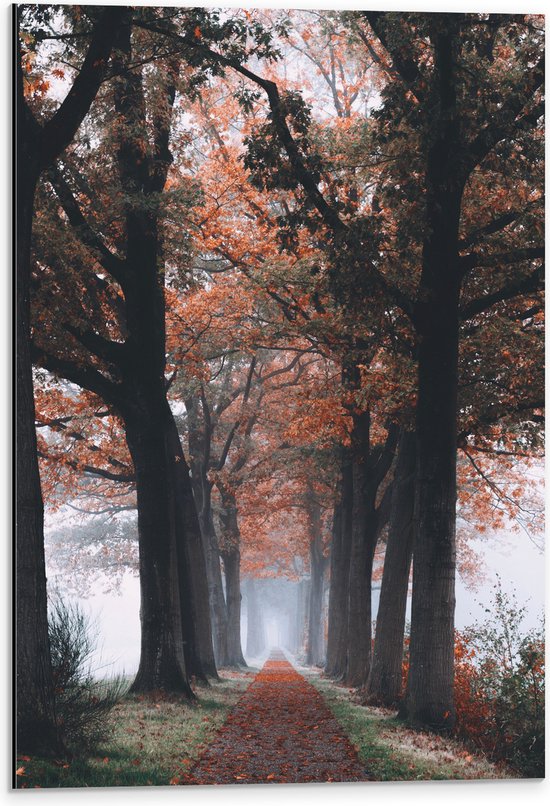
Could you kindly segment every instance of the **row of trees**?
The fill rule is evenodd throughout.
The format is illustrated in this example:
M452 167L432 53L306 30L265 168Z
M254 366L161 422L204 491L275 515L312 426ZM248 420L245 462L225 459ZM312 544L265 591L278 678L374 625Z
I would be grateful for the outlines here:
M216 677L218 666L242 663L240 573L310 575L308 662L321 663L323 585L331 563L326 673L361 689L368 700L394 704L400 695L405 609L413 559L409 684L400 708L411 722L439 730L453 727L454 600L458 468L459 517L482 524L510 515L532 518L514 469L539 453L542 394L542 22L536 17L510 15L220 12L208 9L19 7L18 20L18 508L17 512L18 718L20 746L58 746L48 654L42 506L38 456L49 501L96 501L95 510L137 508L142 642L135 692L163 688L192 694L189 679ZM374 648L371 633L372 573L383 575ZM61 105L52 100L61 85L67 93ZM385 544L383 574L376 553Z

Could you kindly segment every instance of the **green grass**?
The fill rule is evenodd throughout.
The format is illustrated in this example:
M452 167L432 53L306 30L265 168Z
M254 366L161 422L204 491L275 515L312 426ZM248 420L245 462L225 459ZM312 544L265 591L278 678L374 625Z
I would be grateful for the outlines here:
M42 758L20 758L17 763L22 772L17 777L18 788L146 786L168 785L189 769L223 724L229 712L253 678L253 673L223 673L225 678L207 687L197 688L198 702L193 705L178 697L151 697L128 695L111 711L108 738L91 757L83 758L47 760Z
M384 709L366 707L352 701L350 690L314 675L308 679L321 692L329 707L356 749L359 757L374 780L391 781L468 779L496 779L514 777L508 768L490 763L484 756L472 754L466 747L456 740L416 731L407 727L395 717L395 713Z

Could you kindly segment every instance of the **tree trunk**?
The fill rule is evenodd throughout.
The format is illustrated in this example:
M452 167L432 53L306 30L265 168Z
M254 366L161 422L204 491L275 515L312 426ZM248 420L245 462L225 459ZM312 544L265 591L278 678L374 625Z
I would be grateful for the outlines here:
M308 636L306 661L308 665L315 666L322 666L324 661L323 650L322 618L323 608L324 577L325 559L312 556L314 552L310 550L311 578L309 605Z
M306 509L308 517L310 536L309 548L310 552L310 583L306 663L311 666L321 666L324 660L323 655L322 615L323 611L324 575L327 560L323 555L323 543L322 539L320 506L312 487L309 487L306 493Z
M345 679L348 686L361 687L366 683L370 669L372 629L372 609L371 600L372 566L377 535L375 501L377 487L369 477L370 431L370 415L368 411L354 415L354 425L352 435L352 463L353 497L349 589L349 608L347 638L348 648L348 659Z
M450 729L454 723L454 624L456 549L455 545L456 491L456 411L458 320L448 308L446 316L443 310L423 339L419 351L419 389L417 407L417 473L415 499L413 585L410 650L410 664L406 702L408 720L436 729Z
M298 636L298 626L299 594L299 583L292 584L292 599L289 598L287 611L288 615L288 632L287 647L293 655L298 655L298 645L299 641Z
M248 658L259 658L265 647L265 637L261 604L258 594L255 578L249 578L246 582L247 612L247 631L246 654Z
M218 484L222 502L220 521L222 525L221 543L221 555L225 573L227 612L227 653L229 666L246 666L241 645L241 606L240 573L240 534L237 517L237 507L234 493L226 486Z
M139 668L132 688L136 693L158 690L179 691L191 697L183 648L178 559L176 540L175 494L170 464L175 461L168 450L170 442L164 411L158 411L155 416L146 416L142 420L126 421L126 435L136 474L139 545L141 602L140 607L141 633L141 651Z
M296 620L296 632L297 646L296 653L297 657L302 658L305 654L304 650L305 648L306 627L308 620L309 592L309 580L303 578L298 584L297 597Z
M48 633L46 576L44 552L43 507L37 453L31 355L30 350L30 258L33 203L38 170L33 170L33 156L18 137L17 168L17 189L16 362L17 462L16 485L16 652L17 752L36 753L50 755L60 751L61 745L56 725L53 681Z
M178 559L180 575L180 590L183 624L184 645L189 675L205 680L209 677L218 678L213 648L206 563L202 535L196 509L188 466L184 454L174 418L166 401L170 438L169 449L174 461L171 465L176 496L177 538Z
M204 420L200 420L196 398L188 397L185 402L188 415L188 431L190 462L193 492L199 519L205 557L213 644L215 662L218 667L227 666L227 612L222 580L219 549L212 511L212 483L208 477L211 435L208 425Z
M217 537L211 511L203 513L205 519L203 536L205 549L210 601L210 608L215 658L217 667L228 666L227 643L227 607L223 589L219 550Z
M50 755L61 752L63 747L55 717L54 690L48 632L46 570L45 572L43 505L37 454L31 351L31 307L30 303L31 245L35 190L41 172L52 164L71 141L95 97L109 60L114 36L122 14L122 9L105 9L94 27L84 62L65 100L54 115L43 126L37 122L25 100L19 25L20 8L14 8L14 29L18 39L16 71L16 391L17 428L16 439L17 458L16 481L16 574L15 585L16 607L16 673L17 753L28 752Z
M349 607L349 579L350 567L352 510L353 494L351 464L349 452L344 448L341 476L341 497L339 505L339 513L335 511L333 529L333 541L331 551L331 574L330 578L327 653L325 674L338 680L344 676L347 666L347 630Z
M392 489L391 510L375 636L372 665L367 687L367 702L392 707L398 702L402 694L402 670L404 631L412 549L416 437L413 432L404 432L401 438Z
M424 243L422 273L415 315L418 334L418 393L416 414L417 458L413 550L414 558L409 677L406 699L406 713L409 721L437 730L450 730L454 724L454 630L456 543L456 435L460 274L458 266L458 236L463 182L456 177L456 157L460 142L460 121L456 112L457 50L460 46L458 23L454 15L446 15L433 37L437 69L439 100L438 114L434 121L434 136L427 157L426 182L426 211L427 235Z
M242 652L241 641L241 605L242 597L240 587L240 552L237 548L230 552L222 552L222 559L225 573L227 602L227 653L229 666L247 666Z

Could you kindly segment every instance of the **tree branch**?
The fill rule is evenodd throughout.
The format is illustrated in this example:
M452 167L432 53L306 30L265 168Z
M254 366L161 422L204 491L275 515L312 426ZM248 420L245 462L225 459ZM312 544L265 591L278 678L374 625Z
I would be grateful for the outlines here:
M39 143L40 167L44 169L54 162L72 140L96 96L104 77L118 27L124 15L128 13L128 9L123 7L105 7L93 28L91 42L80 70L63 102L51 119L42 128Z
M71 225L77 232L82 241L96 256L103 268L124 287L131 275L127 269L125 261L110 251L100 236L91 226L85 217L69 185L57 167L53 166L49 170L47 175L64 210Z
M459 312L461 320L465 321L487 310L497 303L512 299L518 296L539 291L543 288L544 276L544 264L541 264L533 273L492 293L480 297L461 307Z
M501 253L473 253L459 257L459 266L460 270L463 275L475 267L496 267L544 257L545 253L544 245L543 246L531 247L520 248Z
M387 12L371 11L365 11L360 13L368 22L371 28L380 42L391 58L395 70L402 80L419 100L421 96L418 91L414 86L421 75L417 62L413 59L411 49L407 49L403 36L399 39L399 45L392 45L387 35L386 25L388 16ZM373 50L369 48L371 55L373 55ZM409 34L409 41L412 39Z
M124 399L121 385L109 379L98 370L90 366L81 366L68 359L52 355L35 344L31 344L32 362L55 374L81 387L97 394L107 403L120 409L124 404Z
M535 66L528 76L523 78L521 86L509 96L492 119L471 142L467 148L468 156L464 163L464 169L463 178L466 178L494 147L516 127L520 125L535 125L536 121L544 114L544 101L537 103L533 109L521 116L524 109L538 89L544 85L544 52Z

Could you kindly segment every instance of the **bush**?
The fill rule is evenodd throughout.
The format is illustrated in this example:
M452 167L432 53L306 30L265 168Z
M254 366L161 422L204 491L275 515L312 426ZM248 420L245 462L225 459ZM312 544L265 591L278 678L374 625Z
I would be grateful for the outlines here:
M493 615L482 625L477 624L456 635L455 652L455 697L458 735L497 760L506 761L524 777L544 777L544 627L522 634L522 624L525 614L525 608L518 607L514 597L504 593L499 583L495 589L493 608L486 610Z
M125 693L126 685L121 678L111 678L107 680L97 680L94 676L91 662L96 646L96 640L89 620L78 605L69 604L58 598L51 606L49 616L49 634L55 691L56 718L65 746L72 753L87 752L97 747L108 735L110 722L105 718Z

